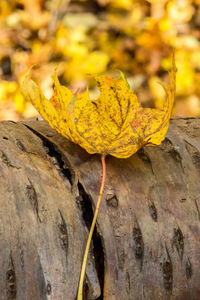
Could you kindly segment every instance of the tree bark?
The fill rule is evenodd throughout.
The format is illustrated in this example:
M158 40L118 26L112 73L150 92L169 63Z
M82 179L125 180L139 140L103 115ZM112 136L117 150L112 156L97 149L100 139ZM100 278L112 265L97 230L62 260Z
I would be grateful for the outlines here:
M106 184L87 266L86 282L84 287L85 299L126 300L161 299L200 300L200 186L199 182L200 170L200 118L188 118L186 119L172 119L166 139L160 146L144 148L128 159L117 159L110 156L106 157L107 169ZM76 296L83 254L99 191L102 173L100 155L90 155L78 146L59 135L45 121L28 121L19 123L9 122L0 122L0 267L0 299L37 300L49 299L56 300L75 300Z

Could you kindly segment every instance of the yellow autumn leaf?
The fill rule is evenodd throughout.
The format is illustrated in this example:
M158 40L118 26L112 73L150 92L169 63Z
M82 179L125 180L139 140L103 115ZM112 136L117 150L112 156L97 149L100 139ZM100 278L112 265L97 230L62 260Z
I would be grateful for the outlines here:
M100 91L100 97L96 100L91 100L89 94L88 90L80 94L73 94L69 89L64 86L60 85L56 72L53 76L54 84L54 94L50 100L46 99L39 87L30 77L29 72L26 74L21 86L21 89L26 99L30 100L35 107L46 121L55 129L65 137L78 144L90 153L98 153L104 155L109 154L119 158L126 158L137 152L143 145L159 145L163 140L168 129L170 119L174 100L175 88L175 77L176 71L174 57L173 53L172 65L172 69L170 73L170 82L169 86L162 84L166 92L167 97L162 110L158 109L143 108L140 104L135 94L129 87L124 75L121 74L120 79L106 77L101 75L94 76L97 86Z

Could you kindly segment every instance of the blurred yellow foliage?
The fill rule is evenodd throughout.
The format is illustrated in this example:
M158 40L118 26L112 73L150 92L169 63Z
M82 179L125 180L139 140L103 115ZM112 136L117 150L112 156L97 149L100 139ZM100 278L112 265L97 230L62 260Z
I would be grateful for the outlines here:
M15 120L36 115L36 111L25 101L19 90L19 84L26 70L33 64L37 65L33 72L33 78L39 82L45 96L51 97L53 90L53 81L49 76L58 65L58 75L62 83L74 90L86 88L86 74L107 73L111 76L116 69L120 69L125 72L132 87L144 105L159 108L163 103L164 95L156 81L167 81L167 72L170 67L170 47L176 47L177 82L176 103L174 113L181 116L199 116L200 90L200 0L97 0L61 0L57 1L49 0L0 0L0 110L1 108L0 119L11 118ZM92 95L96 93L92 81L90 85Z
M0 81L0 100L1 102L11 100L9 101L13 100L15 104L16 110L20 112L21 113L24 111L25 107L25 101L20 91L17 83L15 82Z

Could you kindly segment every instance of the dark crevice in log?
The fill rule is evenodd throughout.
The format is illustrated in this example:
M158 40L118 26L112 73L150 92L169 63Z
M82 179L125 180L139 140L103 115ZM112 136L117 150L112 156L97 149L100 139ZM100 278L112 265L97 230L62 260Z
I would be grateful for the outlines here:
M146 151L142 148L138 151L138 155L139 157L144 163L151 171L153 175L155 175L154 172L151 160L149 156Z
M16 299L17 290L16 279L15 269L14 267L12 255L10 254L8 269L6 274L7 286L7 298L8 300L12 300Z
M59 209L59 213L60 215L61 221L58 225L59 231L59 238L61 242L61 246L64 251L65 251L66 255L67 258L68 252L68 232L66 223L62 214L60 210Z
M184 169L182 163L182 158L180 154L175 147L169 138L166 137L164 141L163 140L163 145L165 146L164 148L167 153L171 155L170 156L175 160L175 162L179 164L184 174Z
M154 222L157 222L158 216L156 207L153 201L149 200L149 205L148 203L149 211L150 215Z
M30 130L37 136L42 140L44 148L45 148L47 154L52 158L53 158L51 161L54 166L58 168L58 172L61 177L64 181L67 179L70 183L72 186L74 181L75 175L66 158L66 157L63 156L57 148L55 144L50 141L50 140L46 138L38 132L29 126L25 124L26 127Z
M88 300L86 299L91 299L91 295L88 283L86 282L88 281L85 281L83 289L83 299L86 300L84 299ZM78 298L74 299L76 300Z
M140 261L140 271L142 271L143 262L144 252L144 244L141 230L137 221L136 219L135 224L133 230L134 247L134 251L136 259Z
M25 147L21 141L20 140L16 140L16 144L19 150L21 150L23 152L27 152L26 148Z
M19 252L20 262L21 268L24 269L24 262L25 264L24 259L24 249L23 251L22 246L20 242L20 238L19 237L18 246Z
M7 165L9 167L13 166L12 165L6 154L2 151L0 151L0 161Z
M46 287L46 291L47 295L51 295L51 285L49 281L48 280Z
M97 230L96 225L95 227L92 239L93 249L93 253L95 261L95 266L101 290L101 296L96 299L101 300L103 299L104 279L105 266L104 265L104 253L102 240L100 235ZM89 232L91 225L93 218L94 215L92 207L92 201L91 197L85 190L83 186L80 182L78 182L78 186L79 196L76 200L77 200L77 204L82 213L82 217L86 226ZM87 286L85 286L85 291L87 291Z
M2 151L0 149L0 162L2 162L9 167L16 168L16 169L20 169L20 167L14 166L11 162L7 155Z
M108 206L115 208L119 207L118 206L119 201L116 195L114 194L107 194L106 197L106 202Z
M192 276L192 265L189 258L188 258L186 262L185 269L185 271L187 279L190 279Z
M174 147L170 150L168 151L170 152L168 152L175 161L180 164L181 168L184 174L184 169L182 163L182 159L180 154Z
M182 260L184 252L184 238L183 234L181 230L178 225L178 227L176 228L174 228L173 243L174 246L175 244L176 249L181 260Z
M180 201L180 203L184 203L188 200L186 198L182 198L178 201Z
M190 117L183 117L185 118L180 117L176 117L172 118L172 121L174 121L178 119L181 120L194 120L200 118L198 117L192 117L188 116Z
M170 255L166 245L167 259L164 260L163 265L163 270L162 268L163 274L163 282L165 290L169 292L171 296L172 292L173 282L173 267Z
M197 170L200 172L200 155L199 151L194 147L196 146L191 145L189 142L185 141L185 144L186 148L192 159L192 161Z
M4 141L5 140L7 140L9 139L5 136L3 136Z
M79 208L80 210L81 208L82 217L86 226L89 232L90 229L93 217L92 201L91 196L88 194L86 192L83 187L83 186L79 181L78 183L78 187L79 197L77 197L76 201Z
M130 282L130 275L128 271L126 273L126 290L129 295L130 292L131 285Z
M38 203L37 194L33 185L29 178L28 179L29 183L30 184L26 185L26 194L30 202L33 209L36 214L38 220L41 222L41 220L39 216Z

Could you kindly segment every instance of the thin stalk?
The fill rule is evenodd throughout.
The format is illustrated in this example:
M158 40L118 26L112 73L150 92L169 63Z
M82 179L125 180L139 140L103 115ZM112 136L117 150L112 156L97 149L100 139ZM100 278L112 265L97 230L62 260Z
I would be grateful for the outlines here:
M79 284L77 300L82 300L83 298L83 286L85 274L86 267L88 254L89 252L91 241L95 226L99 209L101 202L104 188L106 176L106 169L105 156L103 155L101 156L102 166L102 173L103 173L101 185L98 199L94 215L90 230L86 246L83 259L80 277Z

